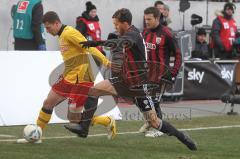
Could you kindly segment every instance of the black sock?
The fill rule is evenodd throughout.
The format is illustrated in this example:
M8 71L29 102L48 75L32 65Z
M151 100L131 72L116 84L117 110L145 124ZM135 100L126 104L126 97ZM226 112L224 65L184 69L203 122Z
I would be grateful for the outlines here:
M162 119L162 113L160 105L160 102L156 101L154 101L154 105L156 113L158 118Z
M45 113L48 114L52 114L53 110L54 109L47 109L43 107L42 108L41 110Z
M183 138L185 138L183 133L179 131L169 123L165 121L162 120L161 122L162 122L159 127L159 130L164 133L168 134L169 136L173 136L172 135L176 137L181 141L185 139Z
M91 119L92 119L96 110L97 110L98 98L88 97L88 98L84 106L84 109L86 110L83 111L80 123L81 125L85 130L86 131L88 131L91 123Z

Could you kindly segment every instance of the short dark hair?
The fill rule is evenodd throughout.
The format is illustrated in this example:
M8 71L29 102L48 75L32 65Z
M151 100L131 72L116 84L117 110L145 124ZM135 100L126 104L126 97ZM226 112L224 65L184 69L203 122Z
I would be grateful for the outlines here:
M206 37L206 32L204 28L199 28L197 32L197 35L205 35Z
M127 9L125 8L123 8L118 10L113 14L112 18L116 18L117 19L121 22L127 22L130 26L132 22L132 16L131 12Z
M160 11L155 7L149 7L144 10L144 14L154 14L152 15L156 18L160 17Z
M48 11L48 12L44 14L42 21L44 23L48 22L49 23L53 23L57 21L60 22L62 21L60 19L56 12L52 11Z
M155 8L157 5L163 5L165 4L161 1L156 1L154 4Z

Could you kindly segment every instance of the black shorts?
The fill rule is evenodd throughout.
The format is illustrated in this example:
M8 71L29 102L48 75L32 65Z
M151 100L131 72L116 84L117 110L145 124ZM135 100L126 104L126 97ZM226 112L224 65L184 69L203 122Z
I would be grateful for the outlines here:
M152 97L148 96L144 97L138 98L135 98L135 103L137 107L138 107L141 112L146 112L151 110L155 110L155 108L154 104L155 104Z
M154 102L152 96L151 98L152 93L151 93L153 89L146 85L132 88L127 85L121 78L122 77L113 77L115 78L110 78L109 80L115 89L119 97L129 100L132 100L140 110L142 112L151 111L149 110L154 110ZM154 93L153 93L154 95L156 94Z

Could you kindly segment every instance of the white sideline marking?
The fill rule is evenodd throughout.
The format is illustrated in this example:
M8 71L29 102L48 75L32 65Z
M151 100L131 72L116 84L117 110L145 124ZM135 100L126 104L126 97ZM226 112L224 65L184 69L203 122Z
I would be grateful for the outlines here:
M14 138L15 136L12 135L0 134L0 137L10 138Z
M240 128L240 125L231 125L229 126L224 126L210 127L206 127L192 128L184 129L180 129L178 130L185 131L195 131L202 130L217 129L235 128ZM77 138L77 136L58 136L56 137L45 137L41 138L44 140L53 139L62 139L73 138ZM131 134L137 134L141 132L136 131L134 132L125 132L117 133L118 135ZM15 142L18 140L16 139L2 139L4 140L0 140L0 142ZM94 137L107 136L107 134L96 134L92 135L88 135L88 137ZM13 135L12 137L14 137Z
M217 129L232 128L239 128L240 126L240 125L232 125L228 126L224 126L212 127L206 127L192 128L184 129L180 129L178 130L187 131L191 131L202 130Z

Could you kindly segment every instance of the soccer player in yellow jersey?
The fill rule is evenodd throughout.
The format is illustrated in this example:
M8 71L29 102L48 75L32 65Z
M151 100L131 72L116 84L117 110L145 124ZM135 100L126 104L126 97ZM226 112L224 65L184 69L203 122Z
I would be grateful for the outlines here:
M91 119L97 107L98 100L97 98L89 97L87 96L89 88L93 85L93 76L91 71L90 62L88 58L88 54L90 54L105 66L110 67L111 66L110 62L98 49L94 48L82 48L81 42L86 41L85 37L77 30L70 26L63 25L57 14L53 11L49 11L44 15L43 20L44 25L48 33L59 37L60 49L62 56L64 61L65 69L62 75L59 79L53 86L44 102L41 110L38 117L37 121L37 125L44 129L50 120L53 110L53 108L66 99L70 99L70 104L75 104L76 109L78 112L82 110L84 104L84 110L81 116L77 116L76 120L76 114L81 114L77 112L72 120L71 118L72 116L69 110L70 115L68 115L70 122L83 122L83 125L85 125L86 133L79 137L87 137L88 133L89 125L102 124L100 125L108 126L109 130L108 138L111 139L115 137L116 133L116 128L115 121L112 117L104 116L96 116ZM28 141L19 138L19 143L23 143ZM41 139L37 142L40 143Z

